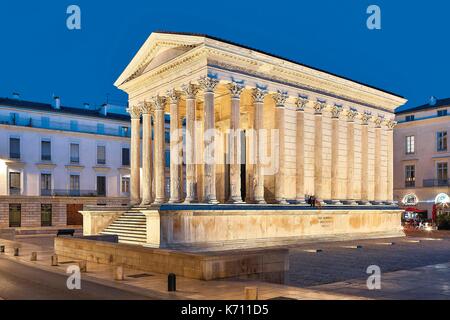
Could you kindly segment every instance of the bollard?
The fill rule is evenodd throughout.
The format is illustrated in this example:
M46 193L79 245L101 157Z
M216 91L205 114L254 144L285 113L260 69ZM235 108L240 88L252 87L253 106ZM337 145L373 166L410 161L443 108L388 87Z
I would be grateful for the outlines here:
M30 261L37 261L37 252L32 252L31 255Z
M80 262L79 260L78 265L80 269L80 272L87 272L87 261L83 260L81 261Z
M176 290L176 275L172 273L171 272L168 276L168 291L171 292L177 291Z
M2 245L0 247L0 253L4 253L5 251L5 247L6 246Z
M114 274L114 279L120 281L124 280L124 270L123 266L119 265L121 266L116 266Z
M15 247L17 248L14 248L14 256L19 256L19 248Z
M55 254L51 256L51 266L58 266L58 256Z
M258 288L256 287L245 287L244 292L245 290L245 300L258 300Z

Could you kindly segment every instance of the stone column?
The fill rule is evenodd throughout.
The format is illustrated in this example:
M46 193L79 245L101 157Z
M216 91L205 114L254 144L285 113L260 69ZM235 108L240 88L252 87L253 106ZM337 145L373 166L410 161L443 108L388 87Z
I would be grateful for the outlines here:
M143 192L142 193L142 200L141 205L146 206L152 204L152 156L151 158L152 141L151 106L151 104L145 102L142 106L141 109L143 121L142 140L142 174L143 178L142 185Z
M340 140L339 131L339 116L342 110L342 107L336 105L331 108L332 118L332 133L331 137L332 141L331 143L332 147L331 154L331 195L332 203L336 205L340 205L343 203L339 199L339 186L338 182L339 164L340 163L339 158L339 138Z
M397 122L391 120L387 120L385 123L387 127L387 150L388 154L387 159L387 198L388 196L387 203L390 204L394 204L393 195L393 129L397 123Z
M260 138L260 132L263 128L263 117L264 99L267 94L266 91L259 88L255 88L252 92L253 101L254 105L254 126L253 124L254 132L254 158L255 167L254 165L253 184L252 183L253 188L254 202L260 204L265 204L266 202L264 196L264 170L263 165L261 161L261 156L263 153L262 147L262 142Z
M229 202L234 203L243 203L241 193L241 145L240 141L241 137L240 120L240 96L243 90L243 86L236 83L231 83L229 87L231 98L230 134L229 142L228 144L231 163L230 166L230 197Z
M347 200L350 205L356 205L355 197L353 192L354 188L354 162L355 164L354 156L355 152L354 147L355 142L354 141L354 120L357 113L353 110L347 110L346 116L347 118L347 196Z
M305 204L304 172L304 109L308 102L308 98L299 97L296 102L297 107L296 112L296 202L299 204Z
M376 204L380 203L385 199L382 199L381 175L381 125L382 119L379 117L374 117L373 121L375 125L375 151L374 172L375 182L374 189L374 197Z
M181 201L181 176L182 154L182 135L180 134L179 121L180 116L179 113L179 93L175 90L168 90L167 95L170 99L170 196L169 203L177 203Z
M314 104L315 116L315 124L314 145L315 143L314 152L315 156L314 169L314 181L315 197L320 203L324 204L323 200L322 183L322 156L323 152L322 147L322 114L323 110L326 106L325 102L318 101Z
M155 197L154 204L160 204L164 203L165 199L165 121L164 116L165 98L160 96L156 96L153 101L154 105L154 141L155 145L154 150L154 157L155 191Z
M285 121L284 117L285 111L285 103L288 97L286 93L279 91L271 97L275 100L275 128L278 129L279 140L278 159L278 170L275 176L275 201L280 204L289 204L286 200L284 187L285 179Z
M204 93L204 171L204 193L205 201L210 204L217 204L218 202L216 198L216 186L215 155L215 121L214 98L214 91L219 81L210 77L202 77L199 81L201 87Z
M186 197L184 202L188 204L197 201L197 195L196 190L197 186L196 173L195 148L195 118L196 120L195 112L196 106L195 97L197 93L197 87L192 84L188 84L181 87L186 95L186 132L185 136L186 164Z
M369 175L368 168L368 142L369 144L368 135L368 123L370 115L366 113L360 114L361 126L361 204L366 205L370 204L368 201L368 173Z
M140 204L140 122L141 108L138 106L132 106L126 110L131 115L131 152L130 156L131 160L130 189L130 205L136 205Z

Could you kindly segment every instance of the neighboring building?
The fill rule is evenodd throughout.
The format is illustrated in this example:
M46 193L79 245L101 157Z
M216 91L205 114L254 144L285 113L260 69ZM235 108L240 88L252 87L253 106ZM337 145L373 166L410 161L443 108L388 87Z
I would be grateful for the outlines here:
M125 112L125 108L106 104L99 109L92 108L87 104L82 108L77 108L61 106L60 99L56 96L53 104L48 104L25 101L16 99L0 98L0 227L25 227L71 225L82 223L82 216L78 211L87 205L127 205L129 193L130 138L130 117Z
M449 170L450 148L448 141L448 136L450 129L450 99L437 99L432 97L429 103L418 107L396 112L396 120L398 124L394 129L394 198L402 205L428 211L428 217L432 216L433 205L449 202L450 189Z

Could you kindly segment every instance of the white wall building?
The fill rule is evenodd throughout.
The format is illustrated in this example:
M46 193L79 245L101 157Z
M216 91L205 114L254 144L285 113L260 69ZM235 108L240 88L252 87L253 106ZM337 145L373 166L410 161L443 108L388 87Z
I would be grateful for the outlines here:
M127 205L129 193L129 154L130 118L125 112L125 108L109 105L105 105L99 109L85 104L84 108L62 107L59 97L55 97L53 104L39 103L21 100L17 96L13 99L0 98L0 227L24 227L75 224L81 223L81 216L77 211L90 204L111 205Z

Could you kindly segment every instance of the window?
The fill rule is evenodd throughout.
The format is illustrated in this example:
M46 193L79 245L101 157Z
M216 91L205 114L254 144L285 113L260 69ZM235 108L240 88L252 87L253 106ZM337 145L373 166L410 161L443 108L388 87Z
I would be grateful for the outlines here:
M9 204L9 227L20 227L21 225L21 204Z
M21 192L21 174L18 172L10 172L9 175L9 194L12 195L19 195Z
M70 175L70 195L74 196L79 195L80 191L80 176L78 175Z
M125 166L129 166L130 164L130 149L128 148L122 148L122 165Z
M122 177L121 184L121 192L127 194L129 194L130 190L130 177Z
M20 159L21 156L20 151L20 139L18 138L10 138L10 159Z
M80 160L79 157L79 144L75 143L71 143L70 146L70 162L76 164L78 164Z
M18 124L19 120L19 114L17 113L10 113L10 124L14 125Z
M50 126L50 121L49 117L41 117L41 122L42 128L49 128Z
M97 164L103 165L106 164L106 147L104 146L97 146Z
M78 121L74 120L71 120L70 123L70 130L73 131L78 131Z
M41 204L41 226L51 226L52 224L52 205L50 204Z
M104 134L105 130L105 128L104 124L100 123L97 123L97 133L100 134Z
M448 179L448 163L446 162L440 162L442 163L437 163L437 177L438 183L440 186L440 182L446 182Z
M405 166L405 186L406 188L411 187L415 187L415 166L413 165L409 165Z
M406 139L406 154L414 154L415 152L415 136L407 136Z
M41 174L41 195L44 196L50 196L51 194L51 189L52 185L51 180L51 174L46 173L42 173L44 174Z
M104 176L97 176L97 195L100 196L106 196L106 177Z
M41 140L41 160L44 161L51 161L51 142L47 140L43 140L42 142Z
M437 151L447 151L447 131L443 131L441 132L437 132Z
M444 110L438 110L437 112L437 116L439 117L448 115L447 114L447 109L442 109Z
M119 127L119 131L120 135L125 137L129 136L129 127L124 126L120 126L122 127Z
M405 121L407 122L412 121L414 121L415 117L414 115L409 115L405 117Z

